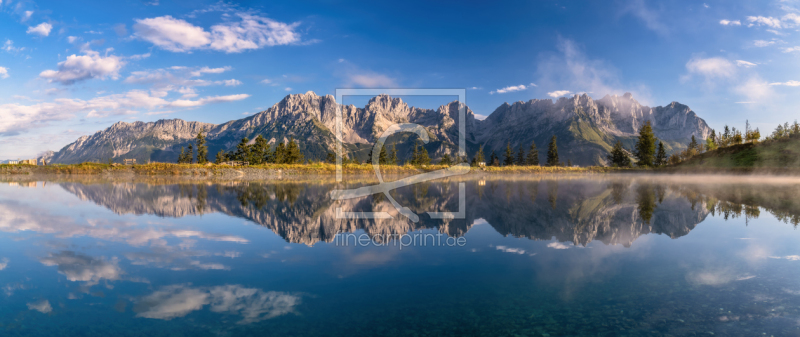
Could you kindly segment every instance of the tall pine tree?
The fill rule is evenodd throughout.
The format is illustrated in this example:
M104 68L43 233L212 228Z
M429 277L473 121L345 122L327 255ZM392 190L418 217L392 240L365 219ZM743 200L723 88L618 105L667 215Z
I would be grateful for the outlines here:
M667 164L667 155L662 141L659 141L658 146L657 153L655 159L655 165L658 166L663 166Z
M266 162L270 151L270 147L266 139L262 135L258 135L255 139L255 143L253 145L249 161L251 165L258 165Z
M196 135L197 157L197 164L206 164L208 161L208 149L206 143L205 137L203 134L206 130L202 130Z
M286 163L286 149L285 145L282 141L281 143L279 143L274 152L274 162L277 164L282 164Z
M394 144L393 142L392 147L391 154L389 158L389 163L393 165L397 165L398 163L397 151L395 142Z
M516 165L522 166L525 165L525 153L522 144L520 144L516 159Z
M656 151L656 139L654 135L650 121L646 121L639 131L639 135L636 147L635 155L637 159L637 165L644 167L651 167L654 163Z
M249 141L248 137L244 137L237 146L236 149L235 156L235 160L240 161L248 161L250 158L251 147L248 145Z
M192 164L194 160L194 155L193 144L189 144L188 147L187 153L186 154L185 163Z
M295 164L304 162L304 156L300 150L298 143L294 139L293 137L290 137L289 143L286 152L286 163Z
M532 166L538 166L539 164L539 156L537 148L535 142L532 141L526 160L526 164Z
M509 142L506 147L505 154L504 163L503 161L504 166L510 166L514 164L514 161L515 157L514 152L511 147Z
M559 159L557 145L557 137L554 135L551 139L551 140L548 147L547 158L547 165L550 166L559 166Z

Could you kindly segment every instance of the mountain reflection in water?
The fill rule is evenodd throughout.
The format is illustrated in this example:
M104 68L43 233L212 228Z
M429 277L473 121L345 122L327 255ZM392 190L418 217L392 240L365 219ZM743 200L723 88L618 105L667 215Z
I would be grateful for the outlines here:
M312 245L320 241L331 242L336 234L362 230L377 239L424 229L437 228L441 233L456 237L464 235L478 219L483 219L502 235L539 240L555 240L583 245L596 240L606 244L630 246L639 237L646 234L663 234L676 238L686 235L710 214L721 213L726 219L739 217L758 218L761 206L783 221L797 225L800 220L800 202L795 197L799 189L792 185L754 184L706 184L695 182L683 183L678 179L611 177L604 179L517 179L489 178L467 181L466 219L435 220L423 215L419 223L414 223L401 216L381 194L357 200L337 202L331 201L330 192L338 186L333 183L283 182L248 182L209 184L155 184L139 183L107 184L59 183L61 187L83 200L89 200L118 214L150 214L162 217L180 217L213 213L220 213L245 219L270 229L289 242ZM392 196L401 204L420 214L429 211L439 212L457 210L458 180L417 184L392 191ZM390 212L396 219L373 220L359 219L339 219L335 217L337 206L345 212Z
M715 334L729 336L800 335L800 234L795 229L800 220L800 179L629 175L562 175L558 176L474 176L416 184L390 192L399 204L421 215L416 224L403 216L381 195L341 201L331 201L331 190L370 184L359 179L341 186L326 180L226 182L150 179L120 182L91 178L54 178L43 182L15 176L0 183L0 336L106 335L131 336L309 335L338 336L593 335L667 336ZM368 233L375 242L396 241L399 234L436 232L446 237L467 239L465 247L417 246L399 249L390 245L341 246L336 239L347 233ZM466 183L466 219L432 220L424 212L458 211L458 183ZM388 211L395 219L336 219L337 207L346 212Z

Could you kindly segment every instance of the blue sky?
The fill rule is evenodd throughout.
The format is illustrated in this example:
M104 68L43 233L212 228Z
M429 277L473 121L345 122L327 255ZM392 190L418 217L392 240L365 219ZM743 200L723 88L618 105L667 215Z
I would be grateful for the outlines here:
M148 121L171 118L221 123L263 110L291 93L333 94L336 88L468 88L467 103L477 114L488 115L501 103L587 92L593 97L630 92L643 104L654 106L676 101L687 104L717 130L727 123L742 128L746 119L764 131L797 117L800 104L800 2L787 0L759 1L633 1L381 2L288 1L284 2L124 1L87 1L71 2L0 0L0 159L34 156L45 150L57 150L82 135L91 134L118 121Z

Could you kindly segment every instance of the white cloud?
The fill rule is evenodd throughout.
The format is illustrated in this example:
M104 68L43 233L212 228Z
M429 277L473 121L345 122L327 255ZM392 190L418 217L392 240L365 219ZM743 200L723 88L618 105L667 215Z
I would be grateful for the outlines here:
M616 69L602 60L590 59L586 56L575 42L567 39L559 39L557 47L560 53L548 55L543 53L537 67L537 74L539 78L534 82L543 88L569 88L575 92L591 92L601 97L608 94L631 92L641 104L649 104L649 90L646 86L640 85L633 86L620 84L620 77Z
M739 26L741 25L741 21L737 20L732 20L734 21L722 19L719 23L722 25L729 26L727 25L734 26Z
M21 21L24 22L31 18L31 17L34 12L35 11L24 11L21 18Z
M387 88L391 87L396 86L394 79L382 74L380 74L369 72L365 72L363 73L349 74L349 80L351 84L353 84L364 87L373 88Z
M52 29L52 25L48 23L45 22L38 25L34 27L28 27L27 32L27 34L34 34L46 37L47 36L49 35Z
M213 25L210 32L200 27L183 20L167 16L137 20L133 27L135 37L150 42L163 49L175 52L186 52L197 49L208 49L222 51L228 53L237 53L250 50L273 46L295 44L301 44L300 34L296 30L299 23L286 24L261 16L244 13L235 13L240 20Z
M42 300L40 301L31 303L27 303L27 306L29 310L33 310L45 314L52 312L52 307L48 300Z
M0 79L5 79L9 77L8 73L8 69L4 67L0 67Z
M66 276L67 280L74 282L85 282L89 285L93 285L102 280L120 280L123 273L122 269L119 267L116 258L109 261L94 258L84 255L69 251L53 254L51 253L48 257L40 259L40 262L46 266L57 266L59 273Z
M772 45L776 43L776 41L772 40L773 41L759 40L755 40L754 42L754 46L759 47L764 47Z
M770 83L771 86L790 86L795 87L800 86L800 81L792 80L785 82L778 82Z
M506 253L521 254L519 255L525 254L526 251L520 248L512 248L504 246L496 246L496 249Z
M13 42L12 40L8 39L7 39L3 45L2 49L9 53L22 51L26 48L22 47L14 47Z
M690 74L698 74L703 76L708 80L716 78L732 78L736 73L736 67L733 62L720 57L704 58L696 57L687 62L686 67Z
M292 89L291 87L287 87L283 89L288 92L293 90Z
M270 84L273 82L269 79L265 79L261 81L258 83L265 84Z
M795 25L800 25L800 15L799 15L795 13L789 13L782 17L782 20L791 22L792 23Z
M218 85L235 86L243 83L235 79L214 81L194 78L203 76L205 74L219 74L233 69L227 66L225 67L211 68L209 67L193 68L181 66L174 66L169 68L139 71L132 72L124 81L124 83L132 84L149 85L161 91L171 91L176 90L180 92L181 88L198 87L205 86Z
M558 91L548 92L547 95L554 98L555 98L566 95L570 93L570 91L566 90L556 90Z
M166 320L183 317L194 311L198 311L208 305L211 312L227 314L233 314L243 316L237 324L248 324L258 322L294 312L296 306L300 304L302 299L298 296L282 292L271 291L267 292L260 289L246 288L239 285L226 285L207 288L194 288L183 285L173 285L161 289L138 300L136 305L138 313L137 317Z
M764 25L770 27L778 29L782 28L781 20L777 18L772 17L756 16L748 16L747 19L752 25L756 25L760 26Z
M89 100L71 99L62 98L49 102L44 102L31 105L24 105L17 103L0 105L0 136L14 135L33 128L45 126L50 122L69 119L80 113L86 113L86 117L98 117L113 114L134 114L141 110L152 110L168 108L188 108L211 104L236 101L248 98L250 95L244 94L207 97L196 100L179 99L171 101L164 98L165 92L133 90L123 94L117 94L97 97Z
M703 4L704 8L710 8L710 6L708 4L704 3Z
M737 66L746 68L755 67L757 64L750 62L742 60L736 60L736 64Z
M754 75L734 88L734 92L746 97L750 101L754 101L756 102L768 99L774 95L774 92L770 84L756 75Z
M225 67L211 68L207 67L203 67L198 70L192 71L190 74L191 76L196 77L202 76L204 74L218 74L231 70L231 67L227 66Z
M4 258L0 259L0 271L4 270L8 265L9 263L9 259L7 258Z
M548 246L546 247L556 249L558 250L569 249L570 247L559 242L553 242L546 245Z
M46 79L50 82L57 82L65 85L69 85L79 81L94 78L104 79L108 77L116 80L119 76L119 71L125 64L120 57L112 55L102 56L97 51L86 50L84 55L69 55L66 60L58 63L58 70L46 70L40 73L40 77Z
M211 42L210 33L206 32L200 27L195 26L183 20L176 19L168 15L160 17L136 20L136 22L133 26L134 32L134 36L146 41L150 42L163 49L175 52L182 52L200 48L207 46Z
M185 100L181 99L171 102L166 106L171 107L177 107L181 108L190 107L194 107L211 104L226 102L231 102L245 99L251 96L247 94L235 94L237 95L218 96L208 97L197 100Z
M300 23L287 24L275 21L265 17L241 13L236 14L241 18L241 22L229 22L217 25L211 27L212 41L210 45L211 49L223 51L227 53L236 53L251 49L257 49L279 45L286 45L300 42L300 34L294 31Z
M797 46L793 47L783 48L783 52L786 53L794 52L796 51L800 51L800 46Z
M492 91L489 93L492 94L498 93L500 94L525 90L528 88L526 86L521 84L521 85L512 86L508 86L503 88Z
M666 35L668 32L668 27L661 22L657 12L648 8L644 0L632 0L634 1L629 1L627 6L623 8L622 13L630 13L644 22L646 27L662 35Z

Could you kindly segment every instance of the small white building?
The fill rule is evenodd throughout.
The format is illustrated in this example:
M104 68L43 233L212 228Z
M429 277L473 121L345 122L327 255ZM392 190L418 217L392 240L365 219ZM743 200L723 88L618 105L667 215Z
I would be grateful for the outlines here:
M19 164L19 160L9 160L8 164L10 164L14 165Z

